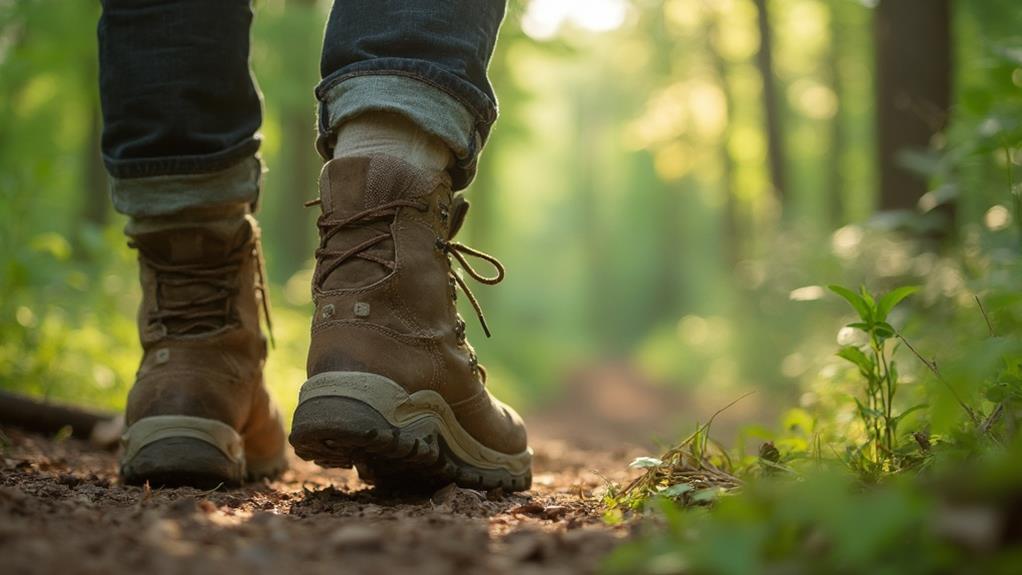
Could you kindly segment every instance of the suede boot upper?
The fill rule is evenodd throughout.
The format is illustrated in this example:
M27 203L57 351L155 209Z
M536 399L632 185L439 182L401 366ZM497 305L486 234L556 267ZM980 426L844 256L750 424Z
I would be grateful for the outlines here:
M308 376L329 372L366 372L386 376L410 393L434 389L452 407L460 425L484 446L505 453L518 453L528 449L525 429L520 417L510 408L493 398L485 388L486 373L465 337L465 325L455 305L459 290L467 295L478 312L478 305L462 278L451 267L456 259L465 273L486 284L499 282L504 272L495 259L452 241L467 212L468 202L452 192L449 178L442 172L426 172L390 155L333 159L324 166L320 183L321 216L319 222L321 241L313 283L313 297L316 304L308 363ZM497 277L485 277L475 271L466 259L475 255L496 266Z
M138 313L138 325L144 355L127 403L126 423L130 425L145 417L161 415L184 415L216 420L231 426L243 436L247 456L255 467L262 460L279 457L285 441L280 418L263 384L262 370L266 355L266 341L260 330L260 307L266 304L257 224L251 216L242 214L186 220L174 219L132 221L126 231L138 251L143 298Z

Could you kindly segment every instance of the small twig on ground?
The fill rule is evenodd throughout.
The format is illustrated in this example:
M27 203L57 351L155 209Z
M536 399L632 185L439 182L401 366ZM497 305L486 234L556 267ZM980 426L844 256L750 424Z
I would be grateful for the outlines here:
M974 298L985 321L988 328L989 333L990 337L996 337L996 334L990 319L981 300L978 295L974 295Z
M943 377L938 368L935 360L927 360L901 333L896 333L896 337L907 346L907 347L916 357L920 361L931 371L938 381L939 381L949 390L956 401L961 407L970 417L974 424L978 427L982 424L972 409L968 406L957 392Z
M201 494L204 496L210 495L219 490L224 486L224 482L221 482L211 489L202 492Z
M979 415L974 410L969 407L958 393L943 377L938 368L935 360L928 360L905 338L899 333L895 333L896 337L907 346L910 351L933 373L937 380L945 386L979 431L987 435L990 439L996 443L1000 443L980 419Z
M716 417L737 403L755 392L751 391L739 397L714 413L705 424L698 426L697 430L676 446L667 450L660 459L661 463L651 468L628 484L621 492L623 496L643 499L657 493L662 489L680 484L685 484L691 487L690 491L679 495L677 499L688 504L694 504L688 498L688 493L706 489L720 488L726 490L733 490L743 486L743 481L729 471L733 464L725 450L715 445L723 469L715 463L707 452L709 430Z
M991 428L1003 411L1004 406L1004 402L999 402L995 408L985 420L981 426L981 432L989 434Z
M757 393L754 389L740 396L715 412L709 419L707 423L703 426L708 430L717 416L734 406L736 404L748 397Z

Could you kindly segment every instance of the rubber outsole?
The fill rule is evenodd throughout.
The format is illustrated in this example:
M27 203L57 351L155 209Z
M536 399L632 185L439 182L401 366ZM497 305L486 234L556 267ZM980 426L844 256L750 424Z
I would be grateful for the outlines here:
M170 437L155 441L143 447L128 461L123 464L121 470L122 479L126 484L140 485L148 482L153 487L170 487L189 486L205 489L211 489L221 485L226 486L237 486L241 484L244 472L242 467L232 461L213 445L191 437Z
M238 486L245 481L275 476L288 467L283 448L276 456L247 461L243 437L230 426L217 420L184 415L162 415L142 418L127 428L122 436L121 476L124 483L171 487L184 486L211 488L219 485Z
M385 490L423 491L435 489L453 482L463 487L486 490L500 488L506 491L522 491L531 487L531 469L518 473L502 468L483 468L466 462L457 456L447 443L442 430L443 420L438 417L420 417L403 426L393 425L381 413L365 402L353 398L326 395L310 398L300 403L294 415L290 442L300 458L314 462L323 467L356 468L362 479Z

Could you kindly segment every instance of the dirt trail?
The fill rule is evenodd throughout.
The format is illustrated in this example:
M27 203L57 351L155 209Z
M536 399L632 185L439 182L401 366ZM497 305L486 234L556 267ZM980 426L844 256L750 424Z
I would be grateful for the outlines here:
M76 440L55 441L11 429L0 429L0 555L4 573L116 574L209 573L326 573L437 574L441 573L532 574L594 572L601 558L628 535L626 529L602 524L599 496L608 480L626 481L628 459L637 453L624 447L608 451L588 451L554 440L533 440L536 453L534 488L525 494L484 493L450 486L429 496L397 498L375 493L347 470L324 470L299 460L282 479L234 490L205 492L193 489L155 490L120 485L116 479L116 457Z

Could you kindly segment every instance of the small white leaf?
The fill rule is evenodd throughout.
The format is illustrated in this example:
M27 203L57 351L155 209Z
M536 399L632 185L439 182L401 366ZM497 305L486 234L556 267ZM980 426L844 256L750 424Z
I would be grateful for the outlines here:
M630 463L629 468L650 468L659 466L663 463L660 459L653 457L638 457Z

